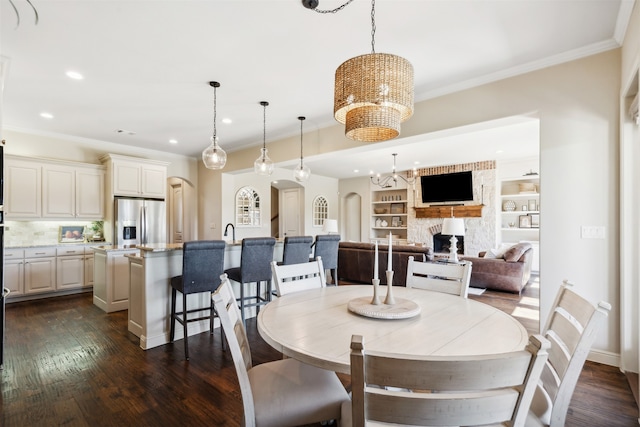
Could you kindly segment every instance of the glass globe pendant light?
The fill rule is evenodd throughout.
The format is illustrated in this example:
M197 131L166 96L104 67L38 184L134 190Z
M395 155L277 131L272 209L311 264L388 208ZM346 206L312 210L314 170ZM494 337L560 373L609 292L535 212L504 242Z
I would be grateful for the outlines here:
M261 154L259 158L254 162L254 170L256 174L261 175L267 176L272 174L274 169L274 164L272 160L268 157L266 146L266 107L270 104L264 100L259 103L263 106L263 146L261 149Z
M214 109L213 130L213 134L211 138L211 143L202 153L203 162L206 168L214 170L220 170L225 166L227 159L226 152L218 145L218 141L216 125L217 114L216 107L216 88L221 87L219 82L212 81L208 84L214 88Z
M304 115L297 118L300 120L301 137L300 140L301 155L300 153L300 163L294 170L294 176L295 180L299 182L303 182L308 180L311 172L309 167L304 164L303 157L303 122L305 119Z

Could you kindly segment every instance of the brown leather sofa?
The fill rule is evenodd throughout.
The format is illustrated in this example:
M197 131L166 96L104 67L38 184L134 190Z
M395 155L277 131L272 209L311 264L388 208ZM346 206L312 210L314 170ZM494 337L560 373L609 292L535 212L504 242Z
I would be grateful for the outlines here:
M531 275L531 269L533 254L532 244L523 242L514 245L505 252L503 258L484 258L485 252L480 252L479 257L461 256L460 260L467 260L472 262L472 268L470 282L470 286L474 287L491 289L516 293L520 293L529 280Z
M373 274L375 247L375 243L353 242L341 242L338 249L338 280L344 282L371 284ZM433 260L433 252L431 248L418 246L400 245L392 245L392 267L394 272L393 285L405 286L408 259L411 255L418 261ZM388 254L388 245L379 245L379 266L379 278L381 284L386 284L386 274Z

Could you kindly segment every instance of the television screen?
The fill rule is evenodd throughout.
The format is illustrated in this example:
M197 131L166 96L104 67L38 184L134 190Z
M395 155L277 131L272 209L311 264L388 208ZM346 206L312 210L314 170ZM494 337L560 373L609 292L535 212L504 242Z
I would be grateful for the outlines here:
M473 200L472 171L436 175L424 176L421 177L422 198L422 203L452 202Z

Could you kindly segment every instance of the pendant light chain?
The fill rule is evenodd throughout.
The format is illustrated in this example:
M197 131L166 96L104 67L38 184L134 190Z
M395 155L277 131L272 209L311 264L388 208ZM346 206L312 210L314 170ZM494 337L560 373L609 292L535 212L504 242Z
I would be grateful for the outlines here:
M375 53L375 33L376 29L375 20L375 0L372 0L371 21L371 28L372 26L371 35L372 38L371 43L372 53Z
M334 9L328 10L326 10L312 9L318 13L324 14L331 13L336 13L342 10L343 9L353 1L354 0L348 0L347 2L338 7Z

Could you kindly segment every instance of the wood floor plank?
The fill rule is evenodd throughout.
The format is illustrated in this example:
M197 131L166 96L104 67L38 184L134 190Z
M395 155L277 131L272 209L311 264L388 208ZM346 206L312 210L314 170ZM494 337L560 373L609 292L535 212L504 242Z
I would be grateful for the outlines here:
M8 304L6 312L7 333L6 338L5 367L1 374L0 423L3 427L48 426L161 426L165 425L198 426L206 425L235 427L242 425L242 402L231 354L222 350L219 330L189 337L190 361L185 361L182 341L145 351L139 348L138 339L127 331L127 311L106 314L92 304L91 293L42 300ZM637 426L638 409L625 377L617 368L588 362L583 371L570 406L567 427L607 426L616 427ZM536 309L537 289L533 287L519 295L488 291L472 298L491 304L511 314L518 308ZM248 321L248 333L255 365L283 357L260 338L253 319ZM538 327L536 318L519 318L530 332ZM339 375L345 386L349 386L349 375Z

